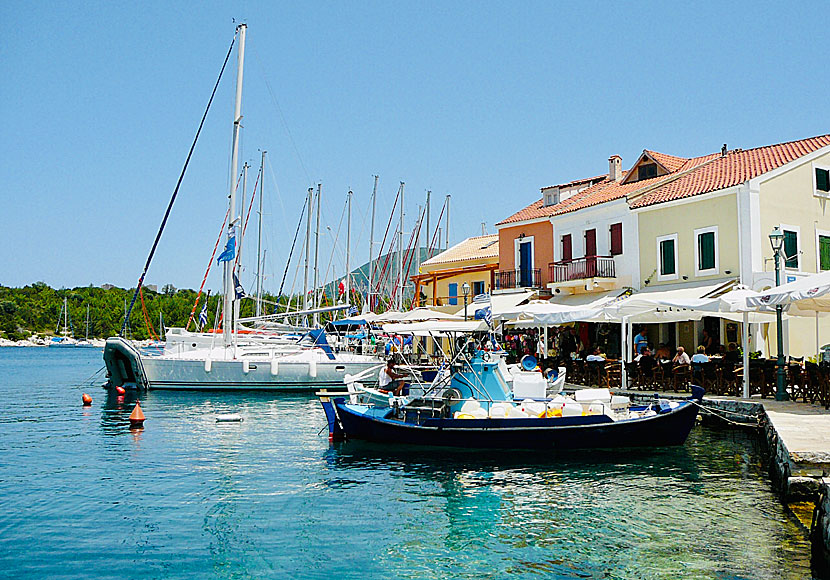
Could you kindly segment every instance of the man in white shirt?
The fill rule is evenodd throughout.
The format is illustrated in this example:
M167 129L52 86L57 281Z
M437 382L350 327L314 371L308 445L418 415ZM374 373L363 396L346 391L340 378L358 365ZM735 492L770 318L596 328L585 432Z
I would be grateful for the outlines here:
M378 380L379 382L379 391L383 393L389 393L391 390L395 396L399 396L403 390L404 384L403 379L405 375L399 374L394 371L395 363L394 358L390 358L385 368L381 369ZM395 388L393 382L397 380L397 385ZM393 385L394 389L389 389L390 385Z
M680 346L677 349L677 353L672 360L673 366L686 365L690 365L690 359L688 355L685 351L684 347Z

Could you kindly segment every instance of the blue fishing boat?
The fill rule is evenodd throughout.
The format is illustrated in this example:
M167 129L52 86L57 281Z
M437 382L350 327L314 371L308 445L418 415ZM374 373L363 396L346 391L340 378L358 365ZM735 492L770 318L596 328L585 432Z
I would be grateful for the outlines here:
M515 400L502 374L498 360L491 359L487 353L477 352L471 359L454 362L453 369L414 397L389 397L388 404L364 403L354 397L321 395L320 399L327 418L331 440L358 439L387 443L450 447L561 450L594 448L647 447L683 445L696 421L699 403L705 393L701 387L693 387L693 396L686 400L672 401L657 398L649 405L631 406L626 397L613 397L607 389L589 389L574 392L574 397L559 395L555 397Z

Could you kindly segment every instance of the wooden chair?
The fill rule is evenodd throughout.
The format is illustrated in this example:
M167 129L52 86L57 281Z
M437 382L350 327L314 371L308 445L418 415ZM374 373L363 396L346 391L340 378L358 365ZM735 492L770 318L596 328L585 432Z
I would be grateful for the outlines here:
M690 365L684 365L676 365L672 370L672 387L675 392L689 390L689 384L691 377L691 369Z

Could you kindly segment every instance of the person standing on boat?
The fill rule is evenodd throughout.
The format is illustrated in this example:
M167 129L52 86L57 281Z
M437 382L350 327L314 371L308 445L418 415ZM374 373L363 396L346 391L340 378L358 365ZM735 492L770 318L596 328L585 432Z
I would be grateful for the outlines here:
M387 393L391 391L395 396L399 396L403 390L404 386L404 375L396 373L394 369L396 363L394 357L393 357L388 360L386 367L381 370L379 374L379 390L383 393ZM393 388L388 388L395 383L393 382L397 380L397 386Z

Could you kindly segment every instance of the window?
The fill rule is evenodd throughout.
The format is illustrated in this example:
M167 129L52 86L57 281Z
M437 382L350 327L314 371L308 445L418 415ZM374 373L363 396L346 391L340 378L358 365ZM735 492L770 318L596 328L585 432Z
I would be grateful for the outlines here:
M474 297L485 293L485 285L484 281L473 281L473 295Z
M673 280L678 278L677 267L677 234L662 236L657 238L658 280Z
M449 305L458 305L458 283L451 283L448 285L449 299Z
M562 236L562 261L572 261L572 245L571 234L567 234Z
M716 274L719 270L718 239L718 229L716 225L712 227L697 229L694 232L696 242L695 251L695 256L696 276Z
M815 180L814 184L815 194L821 196L830 196L830 168L824 167L815 167Z
M823 271L830 270L830 234L826 235L818 235L819 271Z
M657 176L657 165L653 163L643 164L638 167L638 180L648 179Z
M622 223L617 223L615 224L611 224L610 229L610 253L612 256L622 254L623 252L622 227Z
M783 250L785 261L785 267L797 269L799 267L798 244L798 233L795 231L787 230L783 230L784 238Z

